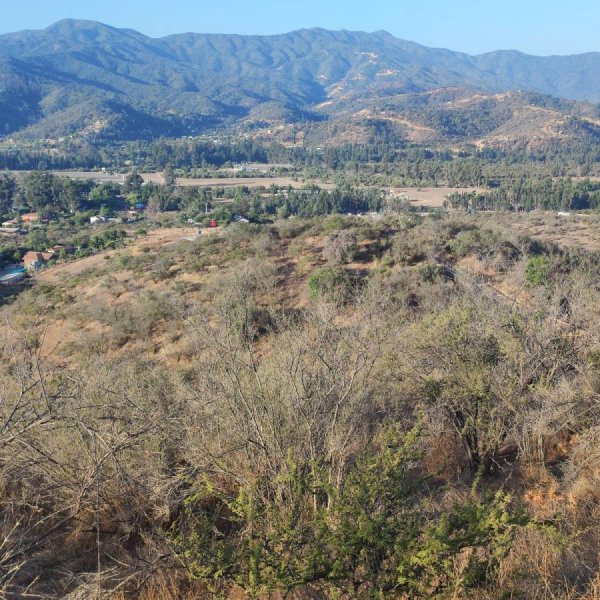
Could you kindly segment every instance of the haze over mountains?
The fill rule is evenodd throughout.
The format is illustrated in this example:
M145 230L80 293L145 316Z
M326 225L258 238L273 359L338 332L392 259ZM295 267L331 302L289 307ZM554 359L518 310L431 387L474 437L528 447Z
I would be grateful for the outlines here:
M189 33L153 39L135 31L118 29L95 22L66 20L39 31L26 31L0 36L0 134L11 137L54 138L71 135L121 139L194 134L220 125L278 136L284 141L298 141L298 123L302 123L302 139L308 136L317 141L338 130L341 139L371 135L374 128L415 142L451 136L476 140L499 135L536 115L539 130L562 136L575 119L583 120L586 130L597 136L598 107L588 103L600 102L600 52L569 56L537 57L514 51L499 51L476 56L427 47L398 39L385 32L368 33L311 29L273 36L248 36Z

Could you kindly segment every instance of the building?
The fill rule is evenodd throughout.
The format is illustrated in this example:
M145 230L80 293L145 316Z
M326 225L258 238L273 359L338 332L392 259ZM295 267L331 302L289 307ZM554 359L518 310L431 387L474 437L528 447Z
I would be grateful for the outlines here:
M22 215L21 215L20 219L25 223L34 223L38 221L39 220L39 216L37 212L32 212L30 213L26 213Z
M23 258L23 262L25 269L34 271L40 269L45 265L46 261L44 258L43 253L32 251L28 251Z
M32 271L38 270L39 269L46 265L47 262L55 258L56 258L57 254L52 251L48 252L42 252L28 251L23 258L23 262L25 269Z
M68 254L72 254L75 252L75 248L72 246L66 246L58 244L46 250L45 254L52 255L53 258L59 257L59 256L63 251Z

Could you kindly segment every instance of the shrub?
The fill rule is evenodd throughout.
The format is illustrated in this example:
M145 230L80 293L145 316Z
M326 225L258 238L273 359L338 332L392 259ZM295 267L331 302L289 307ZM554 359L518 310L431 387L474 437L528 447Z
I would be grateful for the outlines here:
M311 293L311 298L315 298L321 295L340 295L345 296L350 287L350 280L345 270L340 268L330 267L325 267L316 271L309 279L308 283Z
M422 280L428 283L432 283L436 281L443 273L443 267L430 263L429 263L419 268L419 274Z
M418 233L410 230L395 235L392 242L392 255L394 262L403 265L415 265L425 260L426 256L424 249L423 240L418 237Z
M331 263L338 264L343 264L351 262L358 250L357 237L348 230L344 230L328 237L323 250L323 257Z
M433 494L417 471L420 455L417 444L420 435L415 429L401 437L395 432L385 434L377 451L360 456L346 477L345 485L338 490L329 485L321 464L296 465L290 457L287 471L275 484L285 487L285 502L269 501L268 482L258 480L248 484L233 494L218 492L208 479L198 482L184 503L182 515L169 532L176 550L192 576L210 585L234 581L254 597L267 596L274 591L290 591L314 583L327 582L335 597L356 597L357 588L369 590L369 597L446 597L445 592L463 592L492 580L500 563L510 550L516 533L528 522L523 512L513 509L510 496L501 492L481 499L474 494L466 500L455 502L438 515L425 510Z
M281 220L276 223L276 230L280 238L285 239L292 239L300 235L309 229L311 222L306 220L293 218L291 219L287 219Z
M448 247L455 257L461 258L470 254L474 254L481 258L494 254L499 243L499 236L490 230L485 230L474 229L459 232L454 239L449 242Z
M544 285L548 282L550 273L550 262L548 258L543 256L535 256L528 261L525 267L525 276L527 283L531 286L537 286Z

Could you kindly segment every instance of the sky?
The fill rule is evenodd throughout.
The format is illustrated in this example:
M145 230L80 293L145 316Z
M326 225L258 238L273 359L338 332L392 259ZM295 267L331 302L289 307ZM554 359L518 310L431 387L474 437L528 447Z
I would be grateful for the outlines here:
M434 47L443 47L474 54L499 49L515 49L536 55L569 54L600 50L600 0L210 0L4 0L0 22L0 33L31 29L41 29L63 18L90 19L118 27L131 28L153 37L186 32L254 34L266 35L313 27L367 31L385 30L397 37Z

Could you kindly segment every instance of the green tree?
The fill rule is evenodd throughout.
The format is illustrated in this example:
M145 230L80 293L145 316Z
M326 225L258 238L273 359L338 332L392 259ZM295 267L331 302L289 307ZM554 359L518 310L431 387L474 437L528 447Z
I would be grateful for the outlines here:
M170 163L165 168L163 173L164 181L165 186L169 192L173 192L177 185L175 173Z
M36 251L44 251L49 247L50 243L45 232L40 229L31 229L27 235L25 244L27 248Z
M5 171L0 178L0 212L6 212L10 210L18 187L15 178L9 173Z
M56 199L54 185L54 176L48 172L38 171L34 171L26 175L23 181L23 191L25 200L30 207L36 210L52 209L56 207Z
M134 193L139 193L141 190L144 182L142 177L135 171L128 175L123 186L123 191L125 194Z
M81 201L80 190L77 182L69 179L65 179L61 181L60 192L60 206L72 213L76 212L81 206Z

